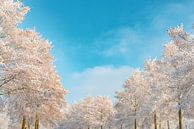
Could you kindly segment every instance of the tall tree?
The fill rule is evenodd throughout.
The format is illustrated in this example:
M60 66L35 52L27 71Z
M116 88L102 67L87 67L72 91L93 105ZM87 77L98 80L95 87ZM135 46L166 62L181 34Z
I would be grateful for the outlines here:
M194 90L194 81L192 75L193 77L194 69L194 43L193 36L185 32L183 26L178 26L178 27L170 29L169 32L170 37L171 36L172 40L168 45L167 43L166 48L164 60L170 64L172 70L171 71L171 76L170 83L169 87L168 87L171 92L171 99L177 103L176 106L178 108L179 124L179 129L183 129L182 116L184 115L183 112L184 109L186 113L189 108L191 108L192 99L194 96L193 94Z
M175 102L171 101L171 97L170 93L172 93L168 90L168 86L170 85L169 79L170 80L170 68L168 63L161 59L162 60L148 60L145 62L144 69L145 78L147 79L148 84L150 88L150 92L151 94L150 99L148 103L150 106L149 115L153 117L152 118L150 122L153 122L153 119L155 119L154 127L155 126L157 129L160 123L162 127L163 126L166 127L166 125L165 125L168 120L170 120L172 123L176 121L175 116L176 112L174 110L174 106L173 108L174 103Z
M0 81L0 90L3 95L7 98L7 105L8 114L10 118L10 128L17 128L21 126L22 116L25 115L26 117L26 121L29 125L33 127L37 113L40 118L40 123L48 128L52 128L57 125L58 121L63 117L61 110L62 106L65 109L66 103L64 99L66 92L63 88L61 84L60 79L57 74L53 65L53 59L51 55L50 56L51 45L48 41L44 39L34 30L26 30L18 28L18 24L22 22L26 13L28 12L29 8L24 6L21 2L12 0L4 0L0 2Z
M149 87L148 87L146 79L145 80L144 75L141 71L137 70L132 74L132 75L126 82L124 86L124 91L116 93L116 97L118 100L117 106L118 105L122 106L119 108L117 108L118 113L121 113L121 118L119 119L123 119L123 117L125 117L125 125L126 125L131 128L137 129L138 126L142 125L142 121L147 113L147 106L146 104L149 99L150 94ZM127 118L128 120L127 122L126 120ZM133 121L132 123L130 122Z

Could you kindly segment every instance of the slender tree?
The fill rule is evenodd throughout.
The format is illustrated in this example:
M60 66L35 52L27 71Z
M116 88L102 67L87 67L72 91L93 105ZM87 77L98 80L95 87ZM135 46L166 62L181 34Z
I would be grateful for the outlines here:
M166 48L168 51L164 59L171 65L171 76L169 88L172 100L173 101L175 101L178 108L179 125L179 129L183 129L182 116L183 116L182 111L184 109L188 109L190 106L191 101L189 101L193 96L192 92L194 92L193 81L192 77L194 68L193 61L194 54L193 47L194 42L192 36L185 32L183 26L178 26L178 27L170 29L169 31L169 35L170 35L172 39L171 43L167 44Z
M135 122L133 124L131 123L125 124L132 128L131 126L135 127L133 128L137 128L140 123L141 120L142 122L144 118L142 117L145 112L145 115L147 111L145 110L148 105L146 104L149 99L150 95L149 89L147 81L144 77L144 73L138 70L136 70L132 75L126 82L124 86L124 91L116 93L116 97L118 100L118 105L120 105L120 109L116 107L118 112L122 114L120 119L124 119L121 117L125 116L124 114L128 115L127 116L128 122L133 121Z

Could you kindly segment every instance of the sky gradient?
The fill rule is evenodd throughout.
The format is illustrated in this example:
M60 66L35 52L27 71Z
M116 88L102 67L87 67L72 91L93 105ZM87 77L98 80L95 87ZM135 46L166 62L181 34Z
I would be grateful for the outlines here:
M63 85L69 92L67 98L68 102L73 103L89 95L95 96L98 95L103 95L112 98L114 97L114 92L122 89L122 85L134 68L143 68L144 60L151 58L160 58L163 46L163 45L169 41L166 31L169 27L173 27L183 23L187 31L192 31L191 27L194 22L194 0L113 0L55 0L23 0L23 3L31 8L31 10L27 15L24 22L21 26L23 28L34 28L45 38L52 42L53 46L52 53L55 59L56 68L61 77Z

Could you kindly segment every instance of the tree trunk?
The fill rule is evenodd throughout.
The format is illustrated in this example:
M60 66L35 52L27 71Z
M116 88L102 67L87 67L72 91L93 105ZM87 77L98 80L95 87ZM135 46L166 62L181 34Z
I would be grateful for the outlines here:
M186 129L188 129L187 123L185 126L186 126Z
M179 112L179 129L182 129L182 111L180 107Z
M101 123L103 119L103 109L101 109L100 112L101 113L100 117ZM102 129L102 124L100 128Z
M168 129L170 129L170 124L168 119L167 121L167 125Z
M25 129L26 125L26 117L27 116L23 115L22 124L22 129Z
M39 121L38 114L36 114L36 118L35 125L35 129L39 129Z
M28 120L28 129L30 129L30 122Z
M157 116L155 111L154 114L154 129L157 129Z
M162 129L162 126L160 121L159 128L160 129Z
M135 117L134 128L135 129L137 129L137 122Z

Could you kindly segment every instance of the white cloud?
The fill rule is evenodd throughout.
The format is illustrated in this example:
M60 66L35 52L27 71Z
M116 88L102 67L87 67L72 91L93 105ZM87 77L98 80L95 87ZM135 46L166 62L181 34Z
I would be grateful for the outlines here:
M110 31L104 34L95 41L96 45L106 47L101 50L99 50L99 54L102 55L109 57L110 56L120 55L124 55L130 52L129 47L132 44L137 44L141 42L141 38L138 34L136 30L135 32L132 28L126 27L122 27L115 30ZM100 47L96 47L98 48ZM103 48L99 48L101 49Z
M133 69L133 68L126 66L122 66L117 68L112 66L100 66L96 67L87 69L82 72L78 73L73 73L75 74L70 75L70 79L68 79L69 83L68 87L72 88L70 89L69 90L69 98L71 98L73 100L77 100L81 99L78 97L95 96L100 95L107 96L111 98L113 98L115 93L115 91L121 90L124 83L130 75Z

